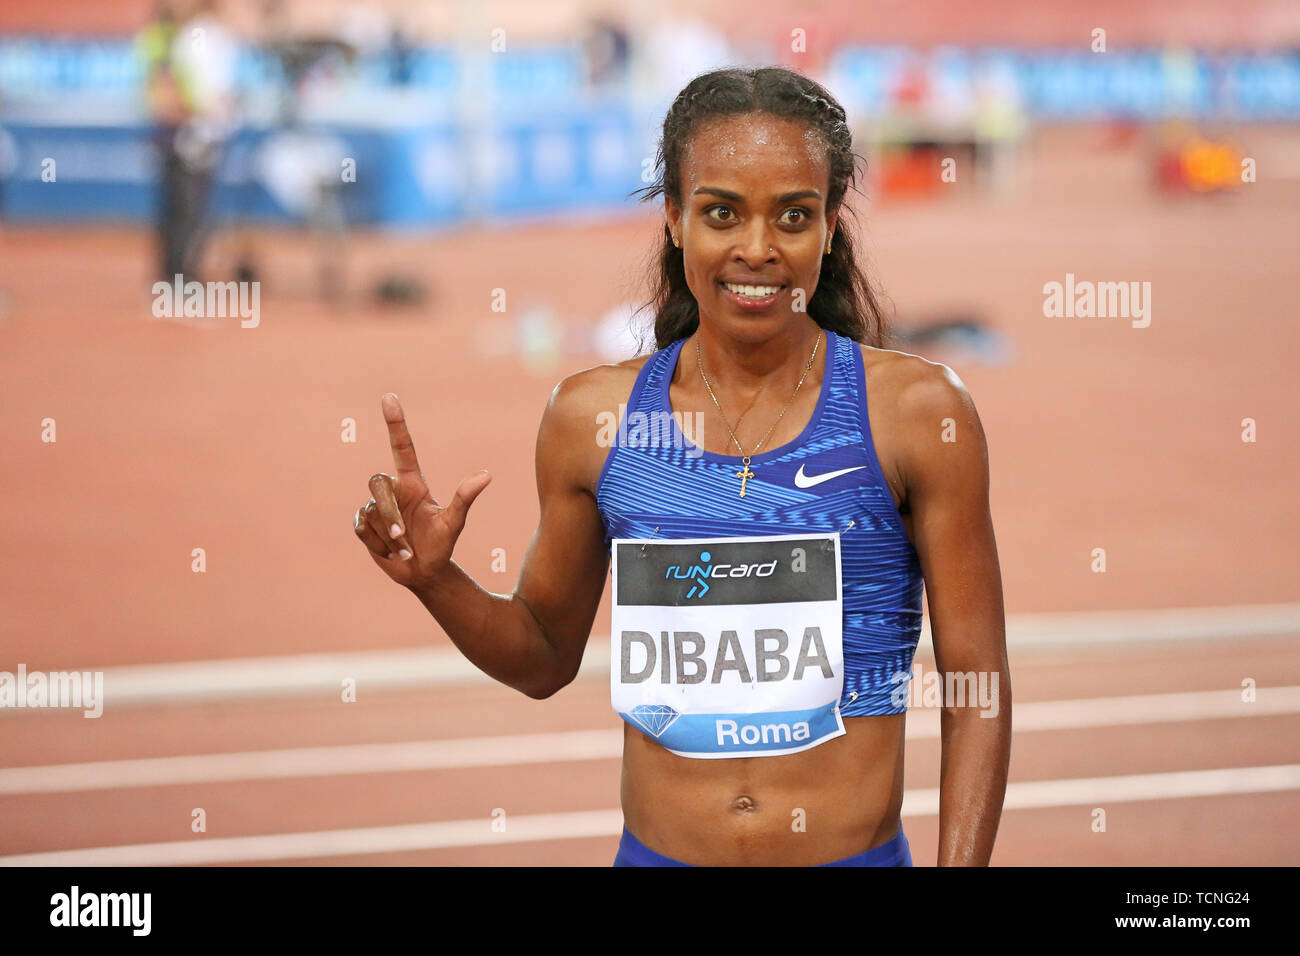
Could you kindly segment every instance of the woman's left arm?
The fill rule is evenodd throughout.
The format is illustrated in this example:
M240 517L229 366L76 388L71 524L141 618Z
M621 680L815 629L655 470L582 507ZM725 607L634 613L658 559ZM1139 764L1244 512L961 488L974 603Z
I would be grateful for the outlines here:
M1011 737L1011 685L1006 652L1003 592L989 503L988 445L975 407L962 381L944 364L924 363L897 394L904 438L900 463L916 548L925 579L936 667L944 681L945 695L941 716L941 758L938 865L988 865L992 852L1007 785Z

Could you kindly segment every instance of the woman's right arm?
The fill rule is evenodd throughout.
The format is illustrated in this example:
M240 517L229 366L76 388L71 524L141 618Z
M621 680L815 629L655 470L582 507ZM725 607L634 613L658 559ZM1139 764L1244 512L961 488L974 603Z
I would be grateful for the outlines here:
M511 595L486 591L451 558L469 507L491 479L483 471L464 480L446 508L430 496L396 396L383 400L397 474L371 476L371 500L357 512L356 531L381 569L415 594L465 656L487 675L534 698L548 698L576 676L604 587L609 558L604 543L604 527L592 492L606 449L596 446L598 399L591 379L605 370L595 369L566 378L553 390L539 429L535 456L541 519L522 562L519 580Z

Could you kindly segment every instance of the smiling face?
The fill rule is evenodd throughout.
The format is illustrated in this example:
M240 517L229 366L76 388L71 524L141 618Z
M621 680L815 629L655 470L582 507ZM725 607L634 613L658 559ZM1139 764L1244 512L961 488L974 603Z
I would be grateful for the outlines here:
M816 132L800 122L758 112L717 118L699 127L683 152L680 171L681 197L665 197L668 224L682 246L687 284L698 303L702 322L714 323L727 335L750 342L767 339L798 317L805 317L819 278L822 258L837 221L837 213L826 210L830 170L824 144Z

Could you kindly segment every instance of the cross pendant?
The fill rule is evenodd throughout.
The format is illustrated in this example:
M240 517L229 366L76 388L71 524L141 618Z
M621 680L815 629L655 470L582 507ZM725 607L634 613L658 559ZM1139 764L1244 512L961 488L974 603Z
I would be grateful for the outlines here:
M741 479L741 486L739 494L742 499L746 495L746 485L749 478L755 477L755 475L749 467L749 458L745 457L743 461L743 469L734 474Z

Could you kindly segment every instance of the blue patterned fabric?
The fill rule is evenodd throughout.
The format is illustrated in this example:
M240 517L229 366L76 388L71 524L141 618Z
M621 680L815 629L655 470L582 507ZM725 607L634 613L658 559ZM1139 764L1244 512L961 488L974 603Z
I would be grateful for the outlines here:
M886 843L850 857L820 865L842 867L870 866L877 867L912 867L913 863L910 853L910 846L900 825L898 833ZM616 867L681 867L692 866L659 853L644 845L624 826L615 860L612 865Z

